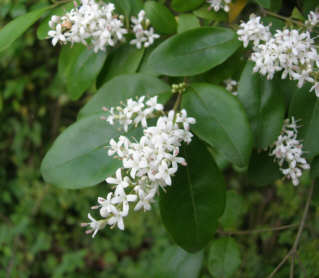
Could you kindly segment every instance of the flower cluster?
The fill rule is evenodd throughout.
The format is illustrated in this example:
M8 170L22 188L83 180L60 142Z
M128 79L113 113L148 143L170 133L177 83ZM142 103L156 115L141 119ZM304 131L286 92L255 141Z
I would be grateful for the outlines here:
M82 3L80 7L72 9L72 10L61 17L53 15L48 25L54 30L49 31L48 36L52 39L52 43L54 46L59 42L64 44L69 43L73 44L76 43L81 43L87 46L92 46L95 52L101 50L105 51L106 46L114 46L119 41L123 40L127 30L123 26L122 17L118 17L113 14L115 7L113 3L106 4L102 2L97 3L93 0L81 0Z
M255 14L251 14L250 17L249 21L241 23L237 32L239 38L243 43L244 47L246 48L250 42L253 42L254 47L256 47L261 43L259 42L264 42L268 41L271 37L271 33L269 29L269 26L265 26L260 22L261 18L256 16Z
M304 147L297 138L298 128L297 123L293 117L290 119L286 119L283 126L281 133L274 144L274 147L270 155L274 156L280 167L281 172L289 179L291 179L294 185L299 185L299 179L302 174L302 170L309 169L310 167L305 158L302 157L303 153L302 148Z
M131 119L132 123L135 122L136 116L145 111L148 107L152 107L156 110L162 111L163 115L159 117L155 126L146 127L143 131L143 135L138 142L132 141L124 136L120 136L117 142L111 138L108 155L118 157L122 162L122 167L117 170L115 177L107 177L106 182L115 186L114 191L107 194L106 198L98 197L98 205L93 208L99 209L102 219L97 221L89 214L90 223L84 223L84 226L91 226L87 233L93 233L93 237L101 229L107 225L124 230L124 223L123 218L127 216L131 207L132 203L135 203L134 208L135 212L141 209L145 211L151 210L151 205L160 188L164 189L172 184L172 176L177 172L179 164L186 166L186 162L184 158L179 156L179 148L183 142L190 143L193 135L189 130L191 124L195 124L195 119L187 116L187 112L183 110L177 113L172 110L166 115L164 115L163 107L156 102L156 97L151 99L143 106L144 97L142 97L136 102L138 108L132 114L131 107L124 107L121 114L128 110L127 119ZM126 130L126 121L123 126ZM110 111L115 110L111 108Z
M115 8L114 4L111 3L107 4L101 1L97 3L95 0L81 0L81 5L72 9L72 10L61 17L56 15L52 16L49 25L51 29L48 33L49 38L51 38L54 47L59 42L63 44L69 43L72 45L75 43L83 43L85 46L92 47L96 53L100 50L105 51L108 46L114 47L118 42L126 40L125 39L124 35L128 33L128 30L124 28L123 21L124 17L114 14ZM138 48L144 47L148 47L153 43L155 39L159 38L159 35L154 33L154 29L150 25L150 21L145 18L145 13L142 9L137 18L133 17L131 18L133 31L136 37L130 43L134 45Z
M318 78L319 56L315 46L314 41L308 31L301 32L295 29L291 29L277 30L275 34L271 37L267 26L262 27L260 21L260 17L252 16L247 23L242 23L238 31L239 39L243 41L245 47L247 47L249 42L253 40L253 52L251 58L251 60L255 62L254 72L258 72L271 80L276 72L282 71L282 79L289 78L298 81L298 86L299 88L303 86L305 82L310 82L313 86L310 91L314 90L318 98L319 96L319 82ZM264 29L264 35L259 34Z
M229 78L225 80L224 79L224 83L226 87L226 91L227 90L233 94L231 95L237 96L238 94L237 90L238 84L239 83L235 80L233 80Z
M145 97L143 96L136 100L136 101L131 98L127 100L126 104L121 106L113 107L109 109L103 107L103 111L109 111L110 115L107 117L103 117L100 119L106 120L110 125L114 125L115 122L118 122L123 128L126 133L130 124L135 124L136 127L140 123L144 128L147 127L147 119L152 117L156 115L156 112L163 112L163 105L157 102L157 96L151 98L144 103Z
M310 11L310 12L307 19L305 23L309 30L310 28L310 30L314 27L319 24L319 13L317 12Z
M213 9L217 12L222 9L226 12L229 12L230 9L229 4L230 4L232 0L207 0L207 1L210 6L210 7L208 8Z
M145 18L145 11L141 10L138 15L137 17L132 17L131 19L132 25L132 29L135 35L135 39L131 40L130 44L136 45L136 46L139 50L143 46L146 48L153 44L155 39L156 40L160 37L158 34L154 33L154 28L150 27L150 23L149 19Z

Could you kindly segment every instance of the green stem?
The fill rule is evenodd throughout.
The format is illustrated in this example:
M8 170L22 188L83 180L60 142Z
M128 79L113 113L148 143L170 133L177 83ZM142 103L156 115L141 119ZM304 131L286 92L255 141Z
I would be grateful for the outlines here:
M284 16L279 15L275 13L265 9L263 9L263 11L264 13L269 15L283 20L288 22L296 24L303 27L305 27L307 26L303 23L299 21L295 20L292 19Z

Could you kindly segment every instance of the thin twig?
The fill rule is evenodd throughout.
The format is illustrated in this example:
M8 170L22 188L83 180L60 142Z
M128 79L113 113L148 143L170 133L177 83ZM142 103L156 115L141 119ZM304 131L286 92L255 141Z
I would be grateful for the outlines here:
M305 222L308 214L309 208L311 201L314 186L313 182L309 191L308 196L306 203L301 221L299 227L296 238L294 242L293 246L291 249L282 260L280 263L273 271L268 277L268 278L272 278L278 271L287 260L291 255L292 257L290 272L290 277L293 277L294 273L294 265L295 257L297 250L301 237L303 231L305 226Z
M277 227L260 229L251 230L237 231L224 231L218 230L218 233L225 235L245 235L257 233L270 232L278 231L287 229L294 228L298 227L298 224L292 224L288 225L285 225Z

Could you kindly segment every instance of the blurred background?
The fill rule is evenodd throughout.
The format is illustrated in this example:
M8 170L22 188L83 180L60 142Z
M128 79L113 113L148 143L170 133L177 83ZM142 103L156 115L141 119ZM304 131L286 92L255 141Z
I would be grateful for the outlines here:
M36 40L36 24L8 49L0 55L0 277L132 277L185 278L198 277L205 278L214 277L211 262L213 258L210 247L197 254L188 254L175 246L162 225L157 205L150 213L135 213L128 217L125 231L106 229L98 233L94 239L84 233L79 224L86 221L89 208L96 203L96 196L106 196L108 188L105 184L82 190L69 190L61 189L45 183L41 177L39 168L42 159L56 137L76 119L77 112L94 92L94 87L78 101L71 101L66 94L62 82L56 78L59 49L51 47L50 42ZM303 209L309 184L307 176L298 188L280 181L273 185L263 186L254 186L229 169L227 174L228 200L225 213L221 220L222 225L215 238L233 236L239 245L241 265L238 271L233 277L243 277L247 278L266 277L276 266L289 250L294 240ZM296 261L296 277L319 277L319 211L312 205ZM44 0L0 0L0 29L8 22L18 16L48 3ZM262 231L266 228L292 224L289 228L279 231ZM276 277L288 277L289 264L285 265Z

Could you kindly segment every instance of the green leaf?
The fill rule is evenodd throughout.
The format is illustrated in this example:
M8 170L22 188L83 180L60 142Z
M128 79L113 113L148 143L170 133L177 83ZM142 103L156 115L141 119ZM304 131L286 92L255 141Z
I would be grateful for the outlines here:
M143 1L141 0L112 0L108 2L112 2L115 5L117 13L125 15L125 16L128 20L130 17L130 16L134 16L138 14L139 11L143 9Z
M173 0L171 4L172 8L178 12L183 12L190 11L200 6L205 0L186 0L188 1L182 0Z
M248 167L249 160L252 148L252 135L248 120L244 110L242 106L237 99L228 92L224 88L206 83L194 83L187 91L183 97L182 106L188 111L189 115L196 118L197 123L192 126L192 131L198 136L220 152L231 162L239 167L244 168Z
M154 274L150 277L163 278L196 278L199 276L204 256L202 251L192 254L188 253L179 247L172 246L167 249L161 257L159 261L158 266L153 272Z
M209 5L204 5L198 9L194 11L193 10L194 15L200 18L208 20L213 20L218 22L221 21L227 21L228 19L227 13L223 11L221 11L215 12L214 9L209 9Z
M240 252L239 247L237 243L233 238L229 237L224 237L226 238L221 238L213 241L211 247L209 251L208 265L208 269L212 276L218 278L224 278L233 277L234 274L238 269L241 263Z
M204 144L194 137L192 143L182 149L182 155L187 160L188 167L180 167L173 180L172 186L160 194L160 209L163 222L166 228L177 244L187 251L191 252L195 252L203 248L212 238L217 226L217 221L224 211L225 201L225 183L222 175Z
M240 224L242 220L242 216L244 215L247 210L247 205L246 207L245 201L242 196L237 193L237 192L233 190L229 190L226 194L226 205L224 213L220 219L220 223L221 223L224 229L233 229L237 228Z
M77 44L72 47L68 46L64 46L60 54L59 61L58 69L59 75L66 83L66 87L70 97L74 100L78 99L84 92L92 86L100 71L103 65L106 58L106 52L100 51L98 53L94 53L93 50L88 49L83 45Z
M6 49L31 26L47 11L52 8L53 8L53 6L49 6L41 9L30 12L19 17L10 22L0 30L0 52Z
M154 1L149 1L147 2L146 2L144 7L146 14L146 16L150 21L152 25L157 32L161 34L172 34L176 32L177 26L174 16L167 7L162 4L158 3Z
M261 186L269 185L273 183L282 177L282 175L279 169L279 165L274 162L274 158L270 156L268 152L253 152L250 162L250 163L248 171L248 180L252 183Z
M271 8L271 0L255 0L256 2L264 8L269 9Z
M103 114L102 109L100 109L104 106L108 107L120 105L120 102L132 97L139 96L148 96L163 95L164 97L163 101L167 100L167 92L170 92L170 88L167 84L160 80L154 77L148 75L142 74L130 74L126 75L122 75L114 78L108 82L104 84L104 86L100 88L93 98L83 107L79 114L79 118L81 118L93 115L99 115Z
M315 184L314 185L314 189L313 193L312 202L317 206L319 206L319 180L316 180Z
M56 140L51 148L46 155L42 162L41 169L41 173L46 182L60 187L76 189L95 185L103 181L107 176L112 175L121 164L119 160L109 157L105 148L111 138L116 138L123 132L119 131L116 127L108 125L106 122L101 120L99 116L94 115L77 122L66 129ZM128 136L134 135L130 132ZM137 134L136 129L133 134Z
M303 148L306 157L311 159L319 154L319 143L318 145L319 131L318 127L319 125L319 100L316 96L314 92L309 92L310 86L304 85L304 87L296 91L292 97L289 109L289 117L294 116L296 120L301 120L299 123L300 127L298 131L298 137L303 140Z
M257 73L253 73L254 64L252 62L248 62L243 72L239 83L238 96L239 99L245 108L255 137L255 146L264 149L274 142L279 135L282 127L285 111L285 105L284 96L278 89L277 83L282 81L280 80L268 80Z
M195 28L200 27L200 23L198 19L195 15L191 14L183 14L178 17L178 33L181 33Z
M118 75L134 73L136 72L141 62L144 53L144 49L138 49L134 46L126 44L121 46L111 54L108 57L99 75L97 81L97 85L99 89L102 85L106 82Z
M73 2L71 2L60 6L56 8L51 11L50 12L49 16L46 17L40 24L37 30L37 36L39 40L42 40L48 38L48 33L50 30L49 24L48 24L50 20L53 15L61 16L65 14L67 12L71 10L74 6Z
M319 156L315 158L314 159L311 164L310 171L312 180L313 179L318 179L319 177Z
M303 6L303 10L305 15L309 15L307 14L311 11L315 11L315 9L319 7L319 4L317 0L304 0L301 2Z
M233 30L219 27L201 27L178 34L168 39L157 47L149 58L147 67L156 73L172 76L190 76L202 73L222 63L236 51L240 44Z

